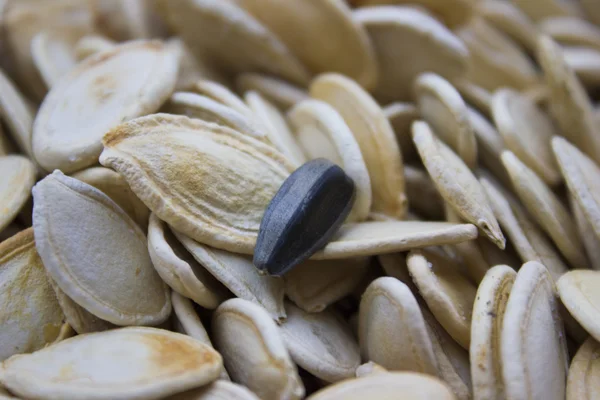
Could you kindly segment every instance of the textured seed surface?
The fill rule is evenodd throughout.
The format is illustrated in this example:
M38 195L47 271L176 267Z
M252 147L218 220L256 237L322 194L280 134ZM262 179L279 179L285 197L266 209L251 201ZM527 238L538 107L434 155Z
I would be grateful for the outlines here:
M354 203L355 190L354 183L339 167L325 159L316 159L305 164L294 172L283 184L268 206L262 220L254 254L253 263L260 270L272 275L281 275L309 257L326 244L336 232L348 215Z

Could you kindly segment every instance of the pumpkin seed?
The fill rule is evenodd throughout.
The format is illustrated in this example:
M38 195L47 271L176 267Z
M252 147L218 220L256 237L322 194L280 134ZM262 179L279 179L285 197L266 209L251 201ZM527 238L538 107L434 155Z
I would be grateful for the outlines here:
M24 397L41 398L131 399L136 398L159 399L172 394L208 384L216 379L222 366L222 358L214 349L196 340L183 335L160 329L143 327L129 327L73 337L31 354L14 356L4 362L0 381L12 392ZM83 359L76 354L87 354Z
M470 356L474 398L502 399L505 395L500 352L502 325L509 296L517 274L513 269L505 265L496 265L489 270L478 287L473 308L471 331Z
M198 79L188 86L187 91L191 91L210 98L232 109L245 116L246 118L251 119L256 118L253 112L243 100L225 86L222 84L206 79Z
M255 73L244 73L239 75L236 80L236 85L241 94L252 90L257 92L284 110L288 109L300 101L307 100L309 97L305 90L280 79L266 75Z
M411 103L398 102L394 102L383 108L384 114L388 119L393 129L402 154L403 159L405 162L417 160L418 156L411 137L411 125L419 116L419 112L416 106Z
M162 1L164 15L171 29L178 33L196 57L202 58L203 54L208 54L213 58L217 60L220 65L236 72L262 72L271 73L301 84L306 83L309 78L308 72L296 57L274 32L234 2L207 0L185 0L176 2Z
M114 48L117 44L116 42L107 37L100 35L93 35L86 35L80 38L75 45L73 49L74 54L77 61L81 61L94 54L101 52L110 50Z
M56 339L59 334L64 316L46 276L44 266L35 248L33 229L29 228L0 243L0 303L2 307L0 314L0 322L4 328L0 332L0 360L4 360L15 354L32 352L42 348Z
M564 399L568 365L566 342L562 321L558 312L558 299L554 283L546 268L538 262L530 261L521 267L513 284L504 313L500 342L500 353L504 388L507 398L521 398L526 397L550 399ZM544 371L543 375L537 374L541 367Z
M20 150L30 157L33 155L32 146L32 129L34 118L34 112L27 100L19 91L13 82L12 82L0 68L0 116L9 129L12 139L14 139Z
M586 341L579 349L572 360L569 368L566 393L566 399L571 400L594 397L598 395L598 372L599 344L595 339L590 337Z
M35 182L35 167L33 163L23 156L17 155L9 155L5 156L0 156L0 203L3 209L0 215L0 230L2 230L10 224L24 206L30 197L30 192Z
M257 396L245 387L234 383L221 380L219 380L201 388L174 395L165 399L166 400L260 400Z
M382 277L373 281L366 289L361 299L359 315L359 335L361 351L364 360L372 360L388 370L398 370L419 372L433 375L437 375L438 367L429 336L418 303L408 287L397 279L390 277Z
M298 399L303 397L305 391L294 364L291 359L284 343L281 332L275 323L263 308L243 299L230 299L219 306L213 316L212 327L213 335L217 349L222 354L226 368L234 380L246 386L261 398L266 400L279 398ZM261 364L261 368L255 367Z
M566 272L557 282L558 292L563 303L571 314L585 329L589 334L595 338L600 338L600 328L599 330L597 315L599 311L596 299L598 295L597 287L600 280L600 275L597 271L579 270Z
M36 160L47 170L61 169L65 173L73 172L96 163L102 150L101 137L110 129L127 120L156 111L174 89L178 64L174 55L161 42L134 42L120 45L106 52L97 54L81 62L53 87L43 103L35 119L33 130L33 147Z
M557 42L564 45L571 46L591 47L600 50L600 28L582 18L567 16L560 16L545 19L539 23L539 27L542 32L550 37Z
M373 399L381 399L422 400L435 398L441 400L453 400L455 398L448 386L438 379L429 375L411 372L389 372L391 373L372 374L364 377L349 379L327 387L315 393L307 398L307 400L332 400L336 399L355 400L368 398Z
M158 324L166 319L172 310L167 287L153 268L147 248L146 236L130 217L107 196L93 187L56 171L35 185L33 190L34 202L34 227L37 249L49 274L61 290L78 304L100 318L118 325ZM97 279L97 274L101 274L105 278Z
M505 151L502 155L502 160L512 180L514 189L524 205L544 231L550 236L561 252L573 267L584 268L588 265L583 246L572 217L557 197L532 170L523 163L511 152Z
M407 259L408 269L419 292L436 318L445 329L463 348L468 349L470 342L470 331L472 310L477 288L458 272L448 267L430 254L425 256L417 251L411 251Z
M293 168L285 158L269 146L231 129L214 124L181 116L158 114L130 121L109 132L104 139L105 148L101 156L101 163L114 169L126 179L134 193L161 219L181 232L202 243L231 251L253 248L265 208ZM166 150L177 157L160 157ZM245 212L240 214L236 211L241 209ZM198 188L190 192L191 187Z
M513 3L526 13L533 21L538 22L546 18L556 16L574 16L581 15L582 11L578 3L560 0L537 0L533 1L525 0L513 0Z
M324 157L342 167L355 184L355 202L347 221L362 221L367 218L372 202L372 193L370 177L359 146L348 126L338 112L332 107L326 103L318 100L306 100L298 103L289 111L288 116L299 142L303 147L305 152L310 159Z
M428 124L422 121L418 121L413 124L413 141L428 172L441 195L460 217L474 224L493 242L500 248L504 250L505 240L482 189L473 174L460 158L442 142L435 138Z
M50 88L54 85L75 66L77 62L75 56L74 47L80 37L80 33L75 30L71 30L63 29L64 30L43 31L39 33L32 39L31 46L32 58L44 81L47 87Z
M176 292L195 301L199 305L209 309L214 309L229 296L227 292L215 278L187 252L175 237L168 227L152 213L148 233L148 248L150 257L156 270L163 280Z
M300 366L315 376L328 382L334 382L355 376L355 372L360 363L359 347L348 325L332 310L328 310L318 313L307 313L290 303L286 303L286 310L287 318L281 325L281 334L292 359Z
M463 75L466 71L468 51L462 42L439 21L423 12L410 7L392 6L377 6L356 9L354 13L354 19L365 27L373 44L379 67L379 83L374 92L379 99L384 102L409 100L412 96L412 84L416 77L423 71L429 71L440 75L448 79L456 78ZM406 58L411 59L410 63L405 62Z
M576 77L574 72L567 64L563 53L559 46L547 36L542 36L538 42L537 58L544 74L545 82L549 89L549 109L564 136L597 162L600 162L600 133L594 119L593 107L581 83Z
M286 3L270 0L235 0L241 6L275 33L312 73L337 72L349 77L367 89L374 87L377 81L376 62L372 46L363 27L353 20L350 8L342 1L305 0L301 2ZM321 39L327 37L326 41Z
M424 73L419 76L415 83L415 91L421 117L427 122L438 136L455 151L469 168L475 168L477 161L477 144L473 127L471 125L467 106L458 92L450 83L440 76L432 73Z
M407 203L404 191L404 186L401 154L391 126L382 110L372 97L353 81L341 75L335 74L324 74L314 79L310 88L311 97L327 102L338 111L350 129L359 145L370 176L373 192L373 210L382 212L394 217L400 218L406 213Z

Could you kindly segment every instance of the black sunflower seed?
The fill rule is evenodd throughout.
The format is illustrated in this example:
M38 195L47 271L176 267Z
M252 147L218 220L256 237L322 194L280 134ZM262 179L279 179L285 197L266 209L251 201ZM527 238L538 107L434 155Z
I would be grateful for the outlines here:
M315 159L304 164L289 176L269 204L261 222L253 262L258 269L270 275L281 275L306 259L326 245L341 225L351 210L354 202L355 185L353 181L340 167L325 159Z

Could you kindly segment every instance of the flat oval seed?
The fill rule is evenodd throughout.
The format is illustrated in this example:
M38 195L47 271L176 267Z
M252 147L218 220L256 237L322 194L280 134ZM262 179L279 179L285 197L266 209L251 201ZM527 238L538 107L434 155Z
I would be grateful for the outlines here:
M250 257L217 249L201 244L182 234L173 230L173 232L181 243L203 267L207 269L214 277L238 297L256 303L266 310L274 320L281 320L285 318L284 299L284 285L282 279L276 277L260 275L252 263Z
M153 214L150 218L150 223L148 229L148 250L154 266L160 276L173 290L190 299L205 308L214 309L229 296L226 289L207 271L205 267L199 264L192 256L179 242L168 227Z
M227 370L231 375L233 380L248 387L262 399L266 400L287 399L293 400L303 398L305 391L296 368L289 355L278 327L263 308L245 300L239 299L232 299L225 302L218 307L213 316L212 325L213 338L217 348L223 357Z
M424 164L442 197L455 211L459 215L467 221L477 225L484 234L502 250L505 246L505 239L495 218L483 190L473 174L460 158L449 148L434 136L429 126L424 122L418 121L413 124L413 140Z
M425 13L410 7L386 6L377 6L357 9L354 13L354 18L366 28L375 49L379 67L379 83L374 92L377 98L386 103L393 101L406 101L412 98L412 85L416 77L425 70L436 73L448 79L453 79L463 75L466 70L468 53L467 49L457 36L436 19Z
M359 346L348 324L332 310L328 310L318 313L307 313L287 302L286 307L287 318L281 325L281 334L292 359L300 366L318 378L330 382L334 382L354 376L356 370L360 364Z
M30 160L23 156L17 155L7 155L5 156L0 156L0 202L2 209L0 216L0 231L7 227L13 220L25 205L30 196L31 191L36 179L36 171L35 166Z
M592 105L584 88L572 69L567 65L564 55L559 45L546 36L542 36L538 42L537 58L543 72L546 84L549 89L549 110L560 128L563 135L594 160L600 163L600 126L596 124Z
M452 79L452 83L467 103L476 108L488 117L491 115L491 107L492 93L488 90L472 82L465 78Z
M419 118L419 111L414 104L405 102L394 102L384 107L383 110L385 115L388 119L393 129L402 154L404 162L413 161L418 160L418 155L412 142L411 131L411 126L413 122Z
M256 395L244 386L230 382L221 380L218 380L208 385L201 388L177 394L163 400L260 400Z
M0 305L1 309L0 314L0 362L15 354L32 352L40 349L52 342L57 338L64 316L50 284L47 278L43 263L35 248L33 229L29 228L4 241L0 245Z
M558 281L557 284L558 292L563 303L571 314L585 329L589 334L597 340L600 340L600 309L599 305L600 283L600 272L596 271L578 270L566 272Z
M572 17L554 17L545 19L539 23L539 27L542 32L548 35L554 40L563 45L572 46L590 47L591 48L600 49L600 28L582 18Z
M33 190L34 201L33 218L37 249L49 274L66 294L77 303L98 317L118 325L158 324L166 319L171 312L169 290L154 269L148 252L146 236L132 219L107 196L93 187L56 171L36 184ZM104 279L96 279L99 274Z
M117 46L117 42L105 36L98 34L89 34L80 38L75 45L73 50L77 61L79 62L94 54L105 51L110 50Z
M253 90L259 93L285 111L299 102L305 100L309 100L309 94L305 90L286 81L267 75L252 73L242 73L236 79L236 85L237 89L241 94Z
M214 100L208 97L194 93L184 92L176 92L171 96L169 100L163 108L163 111L172 114L184 115L191 118L201 119L206 122L213 122L223 126L229 127L239 132L263 141L267 138L261 127L251 119L233 109Z
M101 319L97 317L78 304L69 297L61 290L53 279L48 275L48 279L53 289L61 309L62 309L66 321L77 334L93 333L107 330L117 328L117 326L107 321Z
M159 42L138 41L120 45L112 49L89 58L79 64L54 86L42 104L34 122L32 142L36 160L47 170L60 169L66 173L73 172L96 163L102 150L102 136L109 130L128 120L156 111L174 89L178 67L178 59L165 45Z
M256 118L253 112L243 100L225 86L224 85L214 81L205 79L201 79L194 82L187 88L185 90L194 92L203 95L219 102L224 105L229 107L249 119Z
M292 133L285 118L279 110L267 100L262 97L258 92L250 91L245 94L244 99L253 113L255 118L264 126L264 132L269 141L281 152L298 166L302 165L307 159L298 143Z
M185 0L183 1L163 1L164 14L171 28L184 40L196 57L202 59L203 55L207 54L228 70L234 72L264 72L274 74L301 84L306 83L309 79L309 74L307 70L276 34L243 9L233 2L229 1L199 0Z
M470 168L475 168L477 161L477 144L474 131L471 125L467 106L458 91L447 81L439 75L427 72L419 75L415 83L415 91L421 117L427 122L438 136L453 149Z
M316 159L305 164L295 171L283 184L268 206L262 219L254 254L253 263L260 270L272 275L281 275L309 257L324 246L331 239L351 211L354 201L354 183L341 168L325 159Z
M504 314L500 344L501 364L505 391L507 398L535 398L553 400L564 400L568 363L568 356L563 324L559 314L558 301L555 285L546 268L538 262L528 262L521 267L513 285Z
M383 277L377 279L370 284L362 295L359 312L359 336L362 358L373 361L387 369L397 371L402 370L437 375L438 367L426 326L417 301L407 285L393 277Z
M555 281L568 271L568 267L562 260L561 256L524 208L513 195L490 178L486 177L480 179L492 207L497 218L523 262L532 261L537 261L546 266Z
M418 214L433 220L440 220L444 218L444 202L433 182L425 170L411 166L406 165L404 169L407 196L409 200L410 207Z
M561 182L561 178L556 161L553 156L550 142L552 137L559 134L551 119L530 100L516 91L504 88L495 92L492 103L493 118L507 148L533 170L549 185L555 185Z
M356 196L353 208L347 221L362 221L366 219L371 208L372 202L372 195L371 182L368 171L359 146L351 131L340 114L327 103L317 100L305 100L295 105L287 114L290 122L295 129L295 133L305 152L310 159L322 157L326 158L342 167L355 184L356 188Z
M560 0L512 0L512 2L527 14L534 22L538 22L550 17L559 16L577 16L582 14L581 8L577 2L573 2Z
M100 167L92 167L75 173L71 176L98 189L108 196L124 210L131 218L135 220L142 229L146 229L150 213L148 209L144 204L132 191L123 176L108 168Z
M479 399L492 399L499 400L505 397L500 352L500 337L504 315L510 292L517 274L513 269L505 265L498 265L491 268L484 277L478 288L473 307L471 330L470 356L474 398Z
M285 295L301 309L310 313L320 312L330 305L348 295L356 288L366 275L369 264L368 257L350 259L315 261L309 260L302 263L287 273L283 278L285 285Z
M324 74L314 79L310 87L310 93L312 97L326 102L338 111L350 129L359 145L370 176L373 194L372 210L384 213L396 218L402 218L406 212L407 206L403 177L403 166L401 154L394 135L393 129L382 110L372 97L357 84L348 78L337 74Z
M7 126L9 132L19 148L24 153L33 159L32 140L32 130L35 113L33 109L29 104L26 98L9 78L5 75L4 71L0 70L0 116L2 120Z
M566 182L568 188L598 238L600 238L600 184L597 177L600 176L600 167L580 150L563 138L555 137L552 141L552 145L558 164Z
M600 270L600 239L596 234L589 220L588 220L581 207L571 195L569 198L570 202L570 207L577 227L588 257L592 269Z
M578 350L571 362L569 369L568 376L566 394L566 400L593 399L600 397L600 387L599 383L600 379L600 343L590 336Z
M569 48L563 48L563 53L567 64L575 73L584 86L591 89L600 85L600 49L596 49L576 47L571 47Z
M82 33L76 29L63 28L63 29L48 30L40 32L32 39L31 46L32 59L48 88L53 86L74 67L77 63L75 56L74 48Z
M477 288L461 274L448 266L440 259L430 254L426 255L418 251L411 251L407 259L407 265L414 282L423 298L439 322L446 330L463 348L468 349L470 342L470 329L473 305Z
M342 0L306 0L288 3L275 0L235 0L243 7L277 35L312 73L337 72L349 77L368 90L377 84L377 65L372 45L363 27L353 19L350 7Z
M65 340L29 355L17 355L4 362L0 382L13 392L26 398L47 399L62 399L73 398L103 400L123 400L135 398L159 399L172 394L202 386L216 380L223 365L221 356L212 348L187 336L161 329L142 327L129 327L78 336Z
M411 372L392 372L373 374L359 378L349 379L327 387L309 396L306 400L362 400L366 399L389 400L457 400L448 387L448 386L438 379L429 375Z
M524 205L538 223L551 238L571 265L576 268L585 268L589 265L585 255L585 251L578 232L571 215L557 197L537 175L523 163L512 153L512 152L506 151L502 154L502 160L512 180L514 189Z
M101 162L117 171L125 178L136 195L162 220L198 241L223 249L251 254L254 247L260 224L265 209L285 179L294 168L281 154L269 146L229 128L186 117L163 114L156 114L131 121L118 127L104 137L105 148L101 156ZM175 156L161 157L165 152Z

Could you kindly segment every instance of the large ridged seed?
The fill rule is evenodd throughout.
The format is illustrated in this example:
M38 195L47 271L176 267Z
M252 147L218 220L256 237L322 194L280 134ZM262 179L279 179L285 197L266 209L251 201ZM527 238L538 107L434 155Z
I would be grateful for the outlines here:
M348 215L354 202L354 183L341 168L325 159L315 159L305 164L294 172L283 184L267 208L262 220L255 249L253 263L259 269L273 275L280 275L311 256L329 241Z

